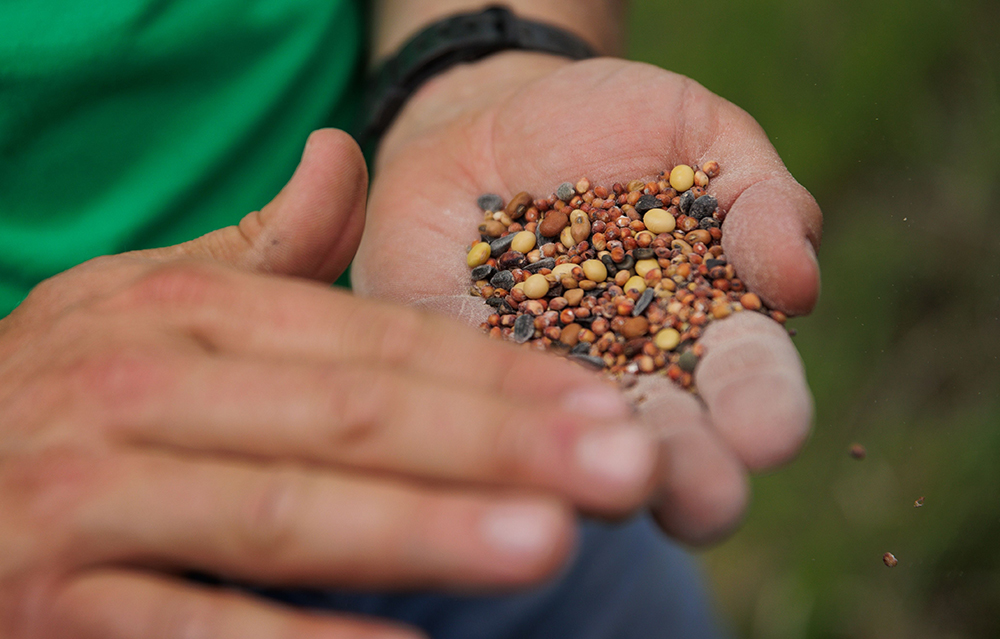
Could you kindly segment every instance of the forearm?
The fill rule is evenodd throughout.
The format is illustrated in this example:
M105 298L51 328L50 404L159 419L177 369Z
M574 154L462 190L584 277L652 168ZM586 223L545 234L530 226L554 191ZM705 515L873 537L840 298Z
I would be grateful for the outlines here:
M621 54L626 0L504 0L505 4L522 17L548 23L568 30L583 38L599 52L606 55ZM381 60L396 50L410 37L428 25L451 14L474 11L496 3L483 0L373 0L374 12L372 43L373 61Z

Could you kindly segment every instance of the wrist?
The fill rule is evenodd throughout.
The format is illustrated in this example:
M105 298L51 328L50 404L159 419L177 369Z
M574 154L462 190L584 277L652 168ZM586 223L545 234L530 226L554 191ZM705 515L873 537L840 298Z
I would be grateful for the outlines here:
M498 53L478 61L458 65L438 75L419 88L409 99L380 142L378 149L376 167L392 156L395 150L408 142L448 123L464 122L471 125L477 114L484 113L492 106L512 96L523 86L575 61L553 54L510 50Z

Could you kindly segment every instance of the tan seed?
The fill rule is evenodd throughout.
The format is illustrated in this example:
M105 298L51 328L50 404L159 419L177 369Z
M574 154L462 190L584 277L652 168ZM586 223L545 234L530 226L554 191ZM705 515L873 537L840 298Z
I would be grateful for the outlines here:
M576 246L576 242L572 232L572 227L568 226L563 228L560 234L560 242L568 249Z
M762 305L760 298L754 293L747 293L741 296L740 301L741 304L746 310L755 311L760 309Z
M672 214L663 209L657 208L646 212L643 218L643 222L646 228L651 232L656 234L672 232L676 227L676 221Z
M499 221L495 220L490 220L482 223L478 229L480 233L489 237L499 237L506 231L506 227Z
M587 279L594 282L602 282L606 280L608 275L606 266L599 260L592 259L584 261L581 266ZM486 244L488 250L489 245Z
M575 346L579 341L579 335L583 328L580 324L572 323L563 328L560 338L561 342L569 346Z
M645 277L647 273L660 267L656 259L646 259L637 261L634 268L637 275L641 277Z
M581 288L573 288L575 289L564 290L563 296L566 300L569 306L574 307L579 306L584 296L585 291Z
M524 283L523 289L526 296L530 299L541 299L548 293L550 286L548 281L544 275L538 274L534 274L527 278Z
M511 245L511 250L526 254L530 252L534 249L536 242L535 234L529 231L521 231L515 235Z
M648 332L649 326L648 320L642 316L625 319L620 332L627 339L632 339L643 336Z
M623 287L623 291L627 292L631 290L635 290L641 294L646 290L647 286L643 277L637 275L629 278Z

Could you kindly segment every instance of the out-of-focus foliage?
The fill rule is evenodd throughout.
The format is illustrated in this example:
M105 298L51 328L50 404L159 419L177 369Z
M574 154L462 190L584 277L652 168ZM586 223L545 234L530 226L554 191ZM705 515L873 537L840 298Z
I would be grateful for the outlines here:
M851 638L896 639L1000 637L1000 329L1000 3L995 0L760 0L686 4L657 0L633 0L629 55L687 75L751 112L765 128L793 174L815 194L827 218L822 249L823 293L814 315L792 322L816 399L816 432L802 456L789 469L754 481L754 502L746 525L732 540L706 554L722 611L738 635L755 639ZM846 453L854 441L868 448L867 459L857 462ZM880 560L888 550L900 563L890 570Z

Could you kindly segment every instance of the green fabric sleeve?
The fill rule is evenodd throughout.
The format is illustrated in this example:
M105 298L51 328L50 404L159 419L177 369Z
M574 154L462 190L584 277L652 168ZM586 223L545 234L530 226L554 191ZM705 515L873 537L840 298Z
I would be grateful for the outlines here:
M95 256L177 243L232 223L270 200L291 176L309 132L323 126L347 126L349 96L354 95L363 37L360 7L347 0L8 0L0 4L0 317L6 315L37 282Z

